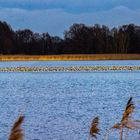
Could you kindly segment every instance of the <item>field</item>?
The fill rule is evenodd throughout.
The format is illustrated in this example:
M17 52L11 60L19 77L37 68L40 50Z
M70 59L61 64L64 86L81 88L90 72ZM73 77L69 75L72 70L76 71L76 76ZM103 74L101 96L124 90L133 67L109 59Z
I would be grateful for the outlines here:
M81 54L80 55L76 54L72 55L73 54L69 55L0 55L0 61L51 61L55 60L53 61L61 60L65 61L70 60L76 61L77 60L140 60L140 54L87 54L89 55Z

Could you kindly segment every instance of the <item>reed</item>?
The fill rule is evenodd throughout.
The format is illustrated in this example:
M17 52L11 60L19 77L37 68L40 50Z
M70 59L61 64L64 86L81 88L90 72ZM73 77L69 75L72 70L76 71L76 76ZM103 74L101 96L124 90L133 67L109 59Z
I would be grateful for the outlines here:
M23 135L23 131L21 127L21 126L24 120L24 116L20 115L22 116L19 116L19 117L14 124L11 130L11 132L8 140L23 140L24 134Z
M97 136L99 133L100 129L98 127L99 121L99 117L95 117L92 122L91 125L89 135L88 140L90 140L90 138L96 138L97 140Z
M129 120L130 119L132 114L134 111L135 107L133 102L132 101L133 98L131 96L130 99L128 101L124 112L123 115L121 122L122 124L126 124Z
M77 61L84 60L140 60L140 55L138 54L64 54L62 55L0 55L0 61L55 61L53 60L57 61L60 60L65 61L69 61L73 60Z
M131 116L133 112L135 107L132 101L132 97L131 96L127 103L125 110L123 114L123 116L121 120L120 127L120 140L122 140L123 136L123 130L126 126L127 129L130 129L128 126L129 119L131 119Z
M124 129L126 129L126 131L125 140L127 140L128 131L130 130L139 129L140 127L139 121L137 120L131 120L132 116L133 111L134 113L135 106L132 100L134 98L130 97L127 103L124 111L123 114L121 121L118 123L114 124L114 126L109 129L106 134L105 139L106 140L108 139L109 135L114 129L119 130L120 130L120 140L124 139L123 138Z

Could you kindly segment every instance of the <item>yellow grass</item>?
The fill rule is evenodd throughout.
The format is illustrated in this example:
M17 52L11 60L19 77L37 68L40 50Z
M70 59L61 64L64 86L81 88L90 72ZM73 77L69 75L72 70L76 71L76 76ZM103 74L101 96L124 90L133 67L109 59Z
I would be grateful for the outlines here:
M94 55L90 54L76 54L72 55L73 54L69 55L0 55L0 61L57 61L62 60L66 61L73 60L77 61L80 60L140 60L140 54L92 54Z

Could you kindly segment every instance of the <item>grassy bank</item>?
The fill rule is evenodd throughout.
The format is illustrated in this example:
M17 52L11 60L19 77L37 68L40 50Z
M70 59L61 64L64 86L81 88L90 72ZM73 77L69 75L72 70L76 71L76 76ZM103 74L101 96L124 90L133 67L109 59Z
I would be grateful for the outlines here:
M140 60L140 54L92 54L94 55L88 54L83 54L77 55L73 54L75 55L0 55L0 61L52 61L56 60L54 61L63 60L65 61L70 60L76 60L74 61L83 60Z

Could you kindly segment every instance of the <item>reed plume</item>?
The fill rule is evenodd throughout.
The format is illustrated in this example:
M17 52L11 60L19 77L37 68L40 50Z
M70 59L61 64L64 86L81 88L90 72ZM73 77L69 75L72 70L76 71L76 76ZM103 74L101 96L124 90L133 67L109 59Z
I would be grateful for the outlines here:
M19 117L14 124L11 130L11 132L8 140L23 140L24 134L23 133L23 129L22 131L21 126L24 120L24 116L20 115L22 116L19 116Z
M124 128L128 129L127 132L127 134L129 129L133 129L137 127L134 123L137 121L133 121L130 119L132 114L134 111L135 107L133 101L132 103L132 99L134 98L130 97L126 105L126 107L123 113L122 119L121 119L120 123L113 124L115 125L110 129L109 130L108 132L107 130L106 138L105 139L107 140L108 138L109 132L113 130L111 129L119 129L120 131L120 140L122 140L123 136L123 130Z
M124 112L123 115L121 122L122 124L127 122L128 120L131 116L131 115L133 112L135 108L134 103L132 101L133 98L131 96L130 99L128 101Z
M135 108L135 107L132 101L132 99L134 98L130 97L127 103L125 110L123 114L123 116L121 120L120 127L120 140L122 140L123 136L123 129L126 128L127 128L127 130L126 137L127 137L129 129L133 129L131 128L131 124L130 126L128 125L129 121L130 117L131 119L131 114L132 114Z
M92 122L91 125L90 130L90 134L88 140L91 140L89 139L93 137L97 139L97 135L99 134L100 129L98 127L99 121L99 117L95 117Z

